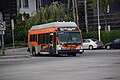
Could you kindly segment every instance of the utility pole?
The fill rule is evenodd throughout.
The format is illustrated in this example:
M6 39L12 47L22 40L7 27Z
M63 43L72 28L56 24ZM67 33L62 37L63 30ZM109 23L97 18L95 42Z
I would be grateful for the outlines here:
M85 21L86 33L88 33L88 20L87 16L88 18L87 13L87 0L84 0L84 5L85 17Z
M98 20L98 37L100 42L101 40L100 33L100 29L101 29L99 16L100 15L99 10L99 0L97 0L97 8Z
M14 42L15 44L14 37L14 19L12 19L11 22L12 29L12 33L13 45L13 53L15 53L15 46Z

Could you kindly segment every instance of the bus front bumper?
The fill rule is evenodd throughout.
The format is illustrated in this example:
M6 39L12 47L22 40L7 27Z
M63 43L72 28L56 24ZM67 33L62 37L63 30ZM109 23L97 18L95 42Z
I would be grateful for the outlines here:
M81 54L85 51L82 49L71 49L69 50L58 50L58 54L62 54L75 53L80 53Z

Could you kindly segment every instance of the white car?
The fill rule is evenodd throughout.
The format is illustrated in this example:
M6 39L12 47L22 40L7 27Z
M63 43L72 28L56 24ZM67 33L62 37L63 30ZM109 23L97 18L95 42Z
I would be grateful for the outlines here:
M103 46L104 46L102 42L97 40L98 39L83 39L83 49L90 49L90 50L98 48L103 48Z

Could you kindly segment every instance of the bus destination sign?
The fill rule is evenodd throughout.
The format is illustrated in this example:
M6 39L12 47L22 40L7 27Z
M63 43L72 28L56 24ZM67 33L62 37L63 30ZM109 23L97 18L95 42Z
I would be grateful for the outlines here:
M59 31L78 31L78 29L76 28L58 28Z

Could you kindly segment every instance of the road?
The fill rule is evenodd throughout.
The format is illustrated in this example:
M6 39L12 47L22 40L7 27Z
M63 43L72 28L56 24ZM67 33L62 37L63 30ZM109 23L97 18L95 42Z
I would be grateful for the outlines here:
M43 56L33 57L26 57L2 59L0 59L0 80L120 80L120 50L84 50L86 51L82 54L75 57L68 57L62 56L56 57ZM17 48L16 53L22 54L29 55L26 51L26 49L18 49Z

